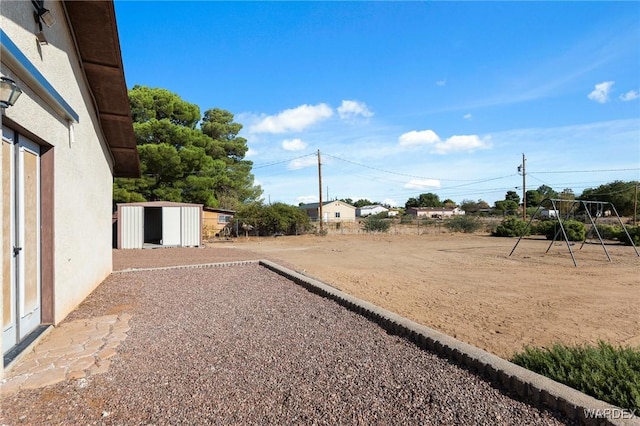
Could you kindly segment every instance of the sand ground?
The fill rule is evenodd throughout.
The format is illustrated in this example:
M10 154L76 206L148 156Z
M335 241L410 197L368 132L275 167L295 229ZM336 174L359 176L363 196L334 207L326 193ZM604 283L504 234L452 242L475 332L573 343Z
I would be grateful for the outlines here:
M576 244L572 246L578 266L574 266L566 242L555 242L545 254L550 242L544 239L523 239L510 257L517 239L499 238L478 234L441 233L426 235L361 234L351 235L264 237L243 237L222 243L210 243L209 247L246 249L328 283L344 291L505 358L529 345L548 346L558 342L569 344L596 343L601 339L616 345L640 347L640 259L632 247L612 243L605 246L612 260L609 262L601 244Z

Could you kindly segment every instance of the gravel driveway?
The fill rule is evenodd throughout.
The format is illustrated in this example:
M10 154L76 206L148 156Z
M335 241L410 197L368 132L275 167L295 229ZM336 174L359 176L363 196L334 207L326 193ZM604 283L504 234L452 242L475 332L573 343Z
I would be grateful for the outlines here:
M487 424L567 424L563 418L512 399L475 375L396 336L390 335L375 324L331 301L311 293L288 280L256 264L237 266L161 270L113 274L69 317L68 321L100 315L128 312L132 314L129 335L119 348L108 372L77 381L69 381L41 389L24 391L7 396L2 402L0 424L111 424L126 425L149 424L331 424Z

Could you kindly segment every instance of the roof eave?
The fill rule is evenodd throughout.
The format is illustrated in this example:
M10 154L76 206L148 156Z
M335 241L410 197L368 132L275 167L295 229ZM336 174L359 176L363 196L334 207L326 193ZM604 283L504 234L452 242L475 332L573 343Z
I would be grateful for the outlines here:
M102 131L114 161L113 177L124 177L137 178L141 176L140 165L127 91L113 1L82 1L62 0L76 44L84 73L95 104Z

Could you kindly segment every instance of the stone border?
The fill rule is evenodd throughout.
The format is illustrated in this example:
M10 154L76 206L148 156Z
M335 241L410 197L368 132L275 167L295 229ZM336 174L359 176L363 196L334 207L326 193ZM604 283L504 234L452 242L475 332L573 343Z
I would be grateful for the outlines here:
M142 268L130 268L116 271L112 271L112 274L116 274L134 272L152 271L165 270L186 269L197 268L213 268L220 267L239 266L253 264L260 264L261 260L246 260L242 261L234 261L214 263L200 264L187 265L171 266L160 267Z
M588 425L640 425L640 417L620 418L624 415L631 417L630 412L592 397L558 382L524 368L478 348L430 328L419 324L370 303L354 297L326 284L267 260L260 260L259 264L316 294L333 300L345 307L377 323L389 332L407 338L423 349L431 351L444 358L453 360L469 369L486 377L504 389L513 393L523 400L536 406L561 412L570 419ZM587 418L587 410L600 414L601 418Z

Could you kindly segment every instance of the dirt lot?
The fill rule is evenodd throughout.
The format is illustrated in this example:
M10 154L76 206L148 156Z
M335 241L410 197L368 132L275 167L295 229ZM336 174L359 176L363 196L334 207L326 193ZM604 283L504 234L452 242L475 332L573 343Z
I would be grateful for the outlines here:
M507 358L527 345L546 346L558 342L569 344L592 343L603 340L616 344L640 347L640 259L632 247L613 244L606 246L612 260L608 262L601 244L585 244L580 250L580 244L572 245L578 266L574 266L566 243L556 243L545 253L550 242L543 239L524 239L512 256L508 256L517 240L478 235L441 233L426 235L360 235L298 236L271 238L244 237L230 242L208 244L215 249L234 248L246 249L328 283L344 291L503 357Z

